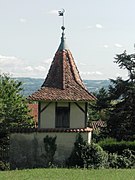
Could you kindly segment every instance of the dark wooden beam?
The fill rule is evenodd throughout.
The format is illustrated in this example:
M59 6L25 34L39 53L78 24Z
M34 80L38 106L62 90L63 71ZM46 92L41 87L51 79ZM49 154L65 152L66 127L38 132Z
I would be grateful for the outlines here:
M84 113L85 113L85 111L78 103L74 102L79 109Z
M87 116L88 108L88 104L89 103L85 102L85 127L87 127Z
M41 102L38 102L38 128L40 128L40 122L41 118L40 114L42 113L40 113L41 109L40 111L41 107Z
M69 101L68 105L69 109L69 129L70 127L70 108L71 110L70 106L71 108L71 103Z
M41 114L51 103L50 101L48 104L43 107L40 111Z
M56 114L58 104L57 106L57 104L59 103L55 102L55 129L56 127L56 118L57 120Z

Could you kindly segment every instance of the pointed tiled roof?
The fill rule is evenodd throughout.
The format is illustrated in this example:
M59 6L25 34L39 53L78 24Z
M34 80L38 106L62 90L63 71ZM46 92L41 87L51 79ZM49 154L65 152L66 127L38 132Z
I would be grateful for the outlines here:
M41 100L48 101L90 101L96 99L93 95L88 92L79 74L79 72L76 66L72 55L66 44L64 35L64 31L63 31L60 45L55 55L51 65L50 69L46 78L43 84L39 90L31 95L28 99L32 100L41 101Z

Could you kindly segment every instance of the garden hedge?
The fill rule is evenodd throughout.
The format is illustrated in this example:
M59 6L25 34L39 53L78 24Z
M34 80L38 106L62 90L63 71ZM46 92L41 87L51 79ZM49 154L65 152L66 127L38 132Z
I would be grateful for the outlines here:
M109 153L113 153L122 154L122 152L124 149L128 149L134 151L135 151L135 141L121 141L119 142L115 140L105 140L101 141L98 143L103 149L104 150L108 152Z

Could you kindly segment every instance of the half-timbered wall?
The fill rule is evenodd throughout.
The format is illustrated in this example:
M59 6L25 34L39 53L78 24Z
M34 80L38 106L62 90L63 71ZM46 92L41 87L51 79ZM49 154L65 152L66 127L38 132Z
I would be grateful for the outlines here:
M73 102L47 102L40 102L39 105L39 120L38 118L39 124L39 128L55 128L56 126L56 108L61 107L68 107L69 109L69 128L82 128L86 127L87 115L87 103L83 102L77 102L79 103Z

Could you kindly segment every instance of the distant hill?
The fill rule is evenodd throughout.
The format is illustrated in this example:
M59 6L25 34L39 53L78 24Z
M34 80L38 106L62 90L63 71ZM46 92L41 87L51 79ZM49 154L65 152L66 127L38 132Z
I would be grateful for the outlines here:
M14 78L16 79L23 82L23 89L24 89L22 93L26 96L30 95L31 94L40 88L44 81L44 79L36 78L38 79L34 78L25 78L21 77L23 78ZM101 88L103 88L101 87L107 88L110 83L110 81L108 80L83 80L83 81L87 88L89 92L93 92L97 91Z
M103 86L106 90L107 89L110 83L110 81L108 80L83 80L83 81L85 85L89 91L90 92L95 92L102 88Z

